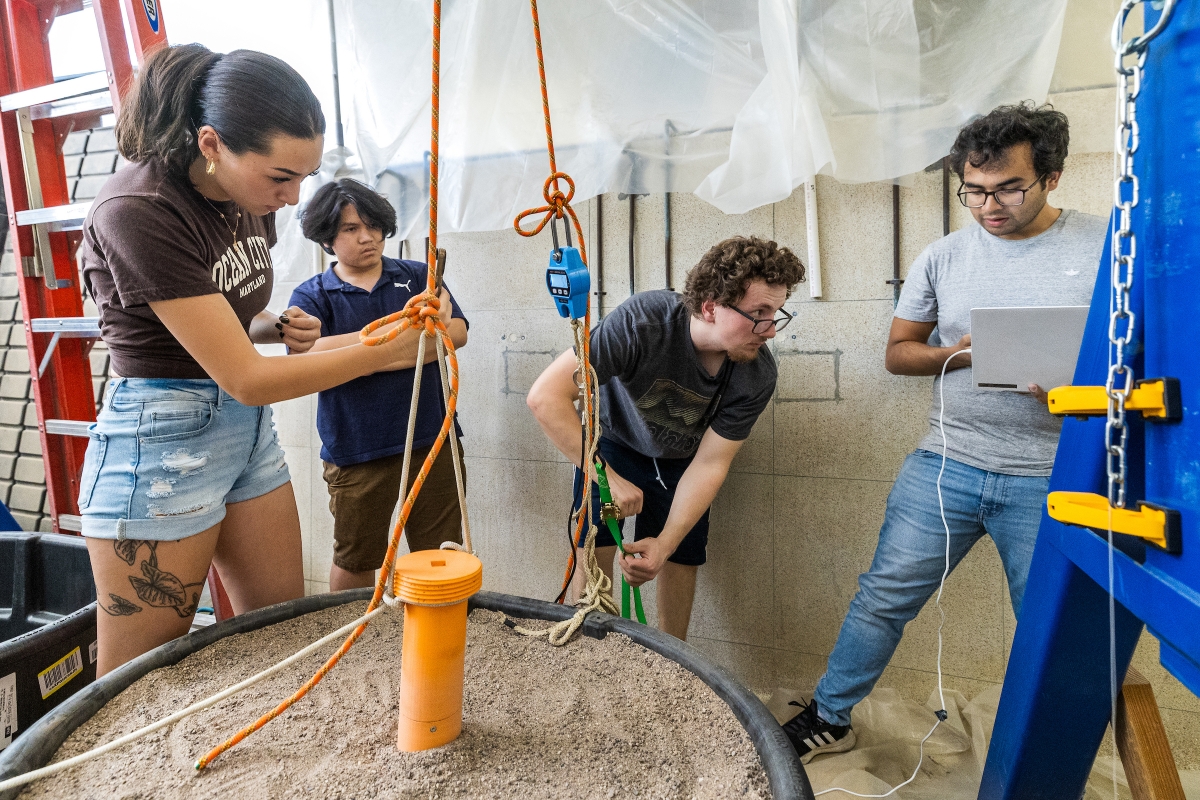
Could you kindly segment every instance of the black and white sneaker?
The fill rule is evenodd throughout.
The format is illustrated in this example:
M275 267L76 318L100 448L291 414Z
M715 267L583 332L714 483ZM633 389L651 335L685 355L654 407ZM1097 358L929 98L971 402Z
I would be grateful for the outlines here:
M843 752L851 749L857 740L850 725L841 726L832 724L819 717L815 699L806 705L792 700L789 705L801 707L801 711L782 727L803 763L807 764L814 756L823 753Z

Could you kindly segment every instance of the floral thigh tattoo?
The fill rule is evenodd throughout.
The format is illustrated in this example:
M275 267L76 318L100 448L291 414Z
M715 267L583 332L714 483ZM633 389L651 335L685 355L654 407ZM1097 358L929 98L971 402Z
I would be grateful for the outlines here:
M159 542L136 540L118 540L113 543L117 556L133 567L137 561L140 549L145 546L150 554L140 562L140 574L129 575L130 583L138 599L151 607L172 608L183 619L195 614L198 605L203 582L186 584L173 574L159 569L156 550ZM144 607L115 593L109 593L112 604L99 603L101 609L113 616L128 616L141 612Z

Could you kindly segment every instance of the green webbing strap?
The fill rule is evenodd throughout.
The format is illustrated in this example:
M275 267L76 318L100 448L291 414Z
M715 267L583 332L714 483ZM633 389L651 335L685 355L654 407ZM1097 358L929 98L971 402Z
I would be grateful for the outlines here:
M604 463L598 458L595 465L602 506L612 504L613 500L607 479ZM622 595L621 613L623 618L630 619L630 586L622 573L621 581ZM625 554L621 533L614 518L603 520L607 525L613 538L622 554ZM646 624L640 593L640 587L632 587L632 593L637 619L641 624Z

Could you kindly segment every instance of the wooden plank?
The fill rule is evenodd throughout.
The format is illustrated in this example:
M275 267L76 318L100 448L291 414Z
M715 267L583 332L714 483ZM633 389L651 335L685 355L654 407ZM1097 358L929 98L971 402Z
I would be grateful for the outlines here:
M1117 745L1134 800L1186 800L1151 685L1132 665L1128 670L1121 693L1118 699L1116 733Z

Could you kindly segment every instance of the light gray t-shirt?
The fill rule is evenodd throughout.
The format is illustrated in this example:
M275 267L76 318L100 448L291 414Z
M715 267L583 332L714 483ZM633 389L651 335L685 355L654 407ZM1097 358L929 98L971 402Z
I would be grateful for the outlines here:
M937 322L930 345L950 347L970 331L971 308L1021 306L1074 306L1090 304L1107 228L1106 219L1065 209L1056 222L1043 234L1027 240L1005 240L988 233L978 223L948 235L927 247L910 269L894 316L914 322ZM1062 423L1029 393L976 391L968 367L946 373L944 422L948 457L984 470L1022 476L1049 476ZM917 447L941 454L943 445L938 425L940 377L934 383L929 432Z
M710 427L720 436L731 441L744 441L774 393L778 371L772 355L764 345L754 361L734 364L727 357L718 376L710 375L701 363L691 339L690 314L679 295L666 289L637 293L615 309L591 332L590 356L598 377L602 434L646 456L656 458L686 458L694 455L706 430Z

